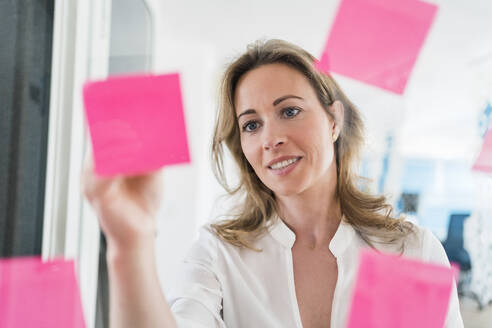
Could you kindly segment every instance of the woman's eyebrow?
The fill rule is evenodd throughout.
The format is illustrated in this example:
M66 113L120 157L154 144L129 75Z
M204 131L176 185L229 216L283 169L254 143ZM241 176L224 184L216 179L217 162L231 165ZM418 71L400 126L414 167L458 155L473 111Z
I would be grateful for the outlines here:
M253 114L257 113L256 112L254 109L249 109L243 112L239 115L237 117L238 121L240 117L244 115Z
M280 97L273 102L273 106L275 106L277 105L284 100L288 99L289 98L294 98L302 100L304 100L303 98L295 95L287 95Z

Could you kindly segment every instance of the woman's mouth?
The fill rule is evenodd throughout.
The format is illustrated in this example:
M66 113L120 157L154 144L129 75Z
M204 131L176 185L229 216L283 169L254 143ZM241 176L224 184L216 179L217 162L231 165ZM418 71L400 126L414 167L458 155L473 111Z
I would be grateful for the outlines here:
M295 158L294 158L278 162L268 167L272 172L273 173L277 175L285 175L292 171L299 163L299 161L303 158L301 157L297 157Z

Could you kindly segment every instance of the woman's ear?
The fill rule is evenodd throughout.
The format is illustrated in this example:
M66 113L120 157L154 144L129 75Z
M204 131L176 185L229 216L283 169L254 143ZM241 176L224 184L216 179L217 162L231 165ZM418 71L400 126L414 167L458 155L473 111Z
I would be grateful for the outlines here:
M344 122L344 106L342 102L338 100L336 100L330 107L330 109L335 118L334 122L333 135L334 141L336 141L340 135L343 128Z

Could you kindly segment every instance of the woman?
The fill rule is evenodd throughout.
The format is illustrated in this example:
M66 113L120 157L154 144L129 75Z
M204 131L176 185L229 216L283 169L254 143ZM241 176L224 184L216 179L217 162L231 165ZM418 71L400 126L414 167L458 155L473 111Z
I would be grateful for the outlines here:
M315 58L299 47L280 40L271 40L250 45L245 53L230 65L223 78L220 103L212 149L218 179L230 194L242 193L243 199L234 218L202 227L199 239L192 248L183 264L179 282L174 286L169 308L159 287L154 260L155 212L160 196L156 175L119 179L99 179L88 169L85 176L86 195L99 213L100 224L108 240L108 262L110 281L111 327L266 327L343 327L346 323L356 271L359 250L368 247L447 265L448 261L440 243L432 234L403 220L392 217L391 207L382 196L373 196L359 190L357 176L353 169L363 142L363 125L359 114L331 77L315 70ZM230 151L240 170L240 184L231 190L226 183L222 164L224 143ZM445 327L463 327L455 288L451 298Z

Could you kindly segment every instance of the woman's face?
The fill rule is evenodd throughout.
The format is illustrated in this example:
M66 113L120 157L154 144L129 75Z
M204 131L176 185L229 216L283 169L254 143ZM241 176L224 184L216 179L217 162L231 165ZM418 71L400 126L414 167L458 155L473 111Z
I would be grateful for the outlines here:
M277 195L287 196L301 193L317 184L336 183L336 164L334 158L333 134L335 127L335 123L324 110L318 99L314 90L304 75L296 70L284 64L275 63L261 66L248 72L240 79L236 89L235 98L236 113L241 133L241 144L244 155L262 182ZM335 134L339 131L336 127Z

